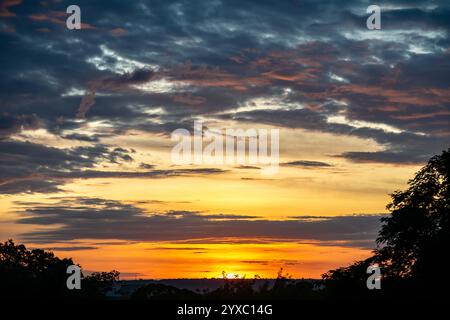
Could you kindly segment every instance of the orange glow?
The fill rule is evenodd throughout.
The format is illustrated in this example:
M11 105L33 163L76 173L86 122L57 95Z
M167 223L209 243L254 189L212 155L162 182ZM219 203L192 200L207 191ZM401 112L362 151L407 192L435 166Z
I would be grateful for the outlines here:
M241 278L252 278L256 275L265 278L275 278L280 267L295 278L319 278L321 274L329 270L366 257L370 256L370 251L356 248L331 246L319 243L274 242L260 243L243 243L250 239L226 239L229 243L183 243L120 243L113 245L102 245L96 250L67 251L54 248L54 252L60 256L71 257L87 271L115 269L121 271L121 279L153 278L157 279L170 278L222 278L222 272L226 273L228 278L234 278L236 274ZM87 246L93 243L85 242Z

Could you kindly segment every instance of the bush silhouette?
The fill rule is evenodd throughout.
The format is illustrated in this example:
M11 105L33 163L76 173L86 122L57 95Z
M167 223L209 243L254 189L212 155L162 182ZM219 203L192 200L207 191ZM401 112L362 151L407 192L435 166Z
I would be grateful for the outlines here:
M198 294L186 289L179 289L175 287L167 285L151 283L142 287L137 289L131 296L131 299L136 300L191 300L199 298Z

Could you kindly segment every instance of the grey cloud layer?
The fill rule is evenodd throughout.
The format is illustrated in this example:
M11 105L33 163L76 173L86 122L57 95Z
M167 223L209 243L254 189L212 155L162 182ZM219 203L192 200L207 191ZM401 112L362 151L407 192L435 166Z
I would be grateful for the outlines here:
M64 183L61 179L59 181L56 173L73 172L79 172L86 169L94 167L98 162L103 161L113 163L131 161L130 151L119 148L109 148L103 145L98 145L90 147L81 147L61 149L28 142L13 141L7 140L0 140L0 193L47 192L55 192L59 191L58 186Z
M219 174L226 171L220 169L206 168L169 169L165 170L156 169L147 164L139 171L130 172L126 171L112 171L98 168L100 163L117 164L132 162L134 150L102 145L101 144L85 147L65 148L61 149L28 142L0 140L0 194L31 193L49 193L61 191L59 187L74 179L103 178L162 178L178 176Z

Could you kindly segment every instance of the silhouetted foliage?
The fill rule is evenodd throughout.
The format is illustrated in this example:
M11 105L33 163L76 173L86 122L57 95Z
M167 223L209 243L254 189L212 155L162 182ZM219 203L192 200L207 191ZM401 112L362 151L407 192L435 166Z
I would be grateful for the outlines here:
M358 295L364 285L367 278L366 269L371 263L378 263L381 268L383 277L383 296L395 297L398 293L417 297L424 296L440 295L449 285L448 277L442 275L441 270L445 269L446 257L450 243L449 219L450 215L450 190L449 186L450 168L450 149L434 157L408 182L409 186L405 191L396 191L391 196L393 201L386 207L391 211L391 215L382 219L383 225L377 240L378 248L374 250L374 256L366 260L357 262L349 267L332 270L323 275L327 290L333 294L337 292ZM365 293L370 294L366 288Z
M283 269L279 270L276 280L271 279L263 280L256 275L253 279L240 278L236 277L230 279L224 274L222 286L210 292L196 293L186 289L179 289L172 286L161 284L149 284L138 289L131 295L131 299L138 300L236 300L250 299L252 300L279 299L316 299L321 297L321 293L314 289L314 282L303 280L292 280L288 274L283 274Z
M229 279L226 272L222 271L223 277L224 285L221 287L206 294L205 297L213 299L249 299L254 298L255 294L254 286L256 277L253 279L246 279L245 276L243 278L239 278L237 275L233 278Z
M131 299L136 300L191 300L200 298L198 294L186 289L179 289L175 287L167 285L162 284L158 284L152 283L137 289L131 296Z
M65 284L69 275L66 273L69 266L75 263L70 259L61 259L55 256L52 252L39 249L28 250L24 245L16 245L11 239L4 243L0 243L0 297L9 298L32 298L36 299L55 298L59 299L70 298L102 298L110 287L114 281L118 280L119 273L116 271L110 272L94 273L86 277L82 275L81 280L81 290L69 290Z
M27 250L24 245L16 245L10 240L0 245L0 295L4 297L12 297L16 296L23 297L63 297L69 294L69 290L66 287L67 274L66 273L67 267L74 264L71 259L60 259L54 256L53 252L49 252L39 249Z
M108 291L111 290L115 282L119 280L120 273L114 270L110 272L95 272L87 276L83 277L82 282L82 289L85 296L92 298L103 298Z
M398 191L392 194L392 202L386 207L392 212L391 216L382 219L384 224L379 234L377 241L382 247L376 251L376 259L382 266L387 277L391 277L433 279L437 275L433 274L442 267L443 257L449 248L449 241L450 231L449 227L450 207L450 149L437 156L431 158L427 165L420 170L413 179L409 181L409 188L404 191Z

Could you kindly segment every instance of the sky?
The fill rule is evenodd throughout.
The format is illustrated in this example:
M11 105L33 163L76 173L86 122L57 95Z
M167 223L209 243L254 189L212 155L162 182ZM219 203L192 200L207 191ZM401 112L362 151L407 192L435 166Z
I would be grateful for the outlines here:
M274 277L281 267L294 277L317 278L324 272L370 256L392 192L405 188L408 180L429 158L450 146L450 4L445 1L317 1L309 0L275 1L124 1L0 0L0 241L11 239L29 246L52 250L60 257L71 257L87 271L120 270L123 279L145 278L220 277L223 270L229 275ZM170 154L173 148L172 131L183 128L194 134L194 121L202 121L205 128L279 129L279 171L274 175L262 175L259 165L215 164L175 164ZM381 30L366 29L367 7L373 3L381 6ZM68 30L66 8L74 3L81 8L81 30Z

